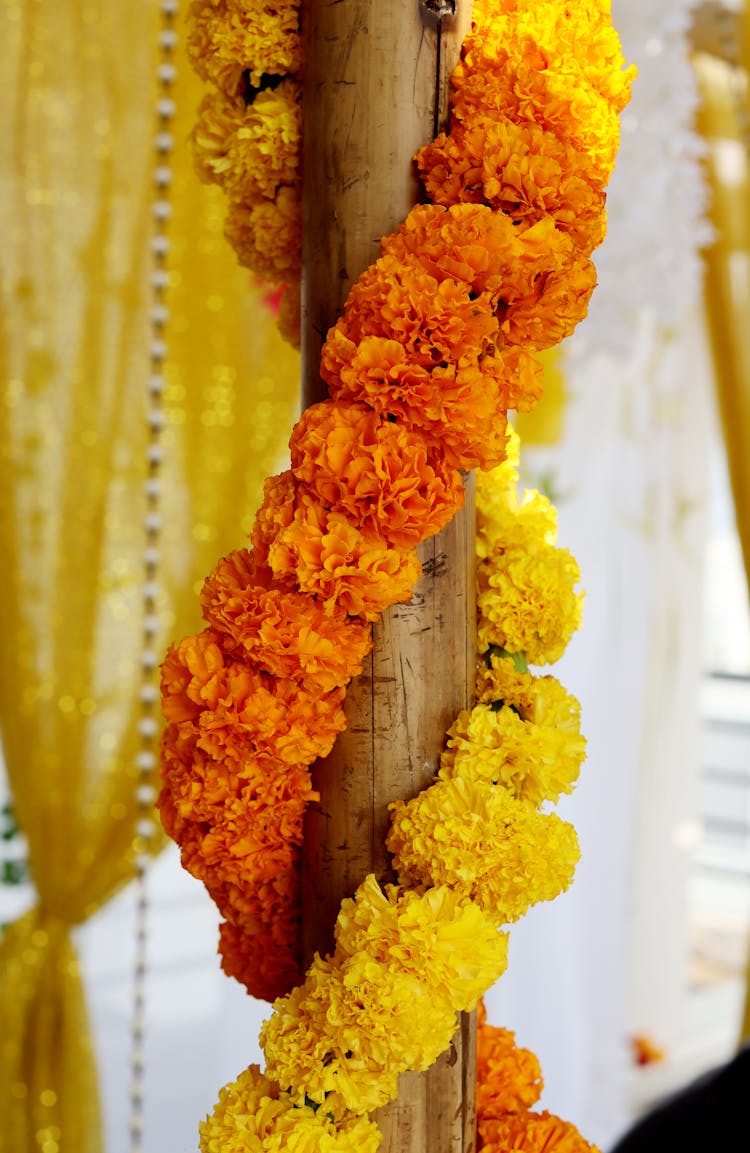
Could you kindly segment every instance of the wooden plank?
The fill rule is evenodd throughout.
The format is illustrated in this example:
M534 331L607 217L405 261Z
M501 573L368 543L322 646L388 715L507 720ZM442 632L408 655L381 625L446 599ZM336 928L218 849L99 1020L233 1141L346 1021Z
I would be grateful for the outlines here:
M311 404L327 395L317 370L324 336L342 311L351 283L379 254L379 237L394 230L420 197L412 155L447 122L448 80L470 22L470 5L442 23L415 4L361 0L333 3L311 0L304 8L304 222L302 310L303 404ZM329 757L315 765L314 778L322 800L310 810L306 824L303 941L306 959L331 949L333 924L340 904L371 871L381 880L392 880L384 845L388 802L417 794L433 780L447 729L459 711L473 701L475 650L474 540L473 479L467 475L467 506L442 532L419 547L424 573L410 602L390 608L374 626L374 649L362 675L349 685L346 706L349 725ZM374 1114L385 1136L380 1153L472 1153L475 1143L475 1018L465 1014L450 1049L427 1073L402 1076L397 1101Z

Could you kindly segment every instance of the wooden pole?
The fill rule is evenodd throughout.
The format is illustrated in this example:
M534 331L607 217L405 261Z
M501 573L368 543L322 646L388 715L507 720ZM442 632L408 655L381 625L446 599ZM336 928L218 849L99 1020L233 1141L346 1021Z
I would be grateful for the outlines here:
M328 330L340 314L353 281L379 255L380 237L395 230L421 196L412 155L447 123L450 74L471 20L470 0L458 0L459 10L441 21L414 0L306 0L303 7L304 85L302 354L303 406L324 398L327 392L319 376L320 348ZM346 705L348 726L329 757L314 766L314 781L322 800L309 811L305 829L303 899L303 944L306 962L333 947L333 925L342 899L351 894L370 871L381 880L392 880L385 845L389 801L414 796L433 781L447 729L459 711L473 701L475 653L474 538L473 479L467 475L467 506L442 532L419 547L424 573L410 602L388 610L374 627L374 651L361 676L349 684ZM475 1015L464 1014L449 1051L426 1073L402 1076L397 1101L374 1114L384 1136L381 1153L472 1153L475 1146Z

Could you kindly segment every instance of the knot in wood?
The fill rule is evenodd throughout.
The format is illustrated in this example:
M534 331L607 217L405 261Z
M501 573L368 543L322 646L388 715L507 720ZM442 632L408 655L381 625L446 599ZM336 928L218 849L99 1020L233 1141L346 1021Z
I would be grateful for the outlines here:
M440 21L455 15L456 11L456 0L420 0L420 8L426 13Z

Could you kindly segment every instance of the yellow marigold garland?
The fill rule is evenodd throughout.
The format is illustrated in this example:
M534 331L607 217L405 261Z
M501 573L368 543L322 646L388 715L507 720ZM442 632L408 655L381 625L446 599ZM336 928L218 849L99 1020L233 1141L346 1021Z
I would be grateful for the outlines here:
M416 157L431 204L419 205L381 247L382 256L359 279L324 346L321 367L331 398L305 415L291 436L292 468L268 482L247 549L221 560L203 588L204 631L172 647L163 665L164 736L160 809L166 829L181 844L184 866L201 878L225 917L220 944L224 968L258 996L277 1000L262 1033L267 1073L252 1067L227 1089L201 1128L202 1150L376 1148L378 1133L364 1115L394 1095L398 1072L428 1066L451 1039L457 1011L474 1007L505 967L505 926L536 900L550 899L570 883L578 852L575 831L540 807L572 789L584 754L577 704L552 677L533 677L525 665L555 662L581 619L577 565L556 543L555 510L536 493L517 499L517 470L506 460L506 411L531 409L541 392L541 369L533 354L562 340L584 315L596 278L589 256L605 234L604 192L616 155L619 112L627 99L633 69L625 70L606 0L569 5L561 0L480 0L454 76L451 127ZM313 798L307 766L330 748L343 724L342 695L369 648L369 623L395 601L408 599L420 571L414 546L448 521L463 501L458 469L497 470L479 484L479 641L484 660L477 682L478 703L452 726L436 782L412 802L396 804L389 841L400 882L383 892L372 877L341 907L333 956L316 959L302 984L287 992L298 979L298 851L304 807ZM190 52L197 71L216 89L204 101L194 138L200 175L223 184L229 199L227 234L243 264L286 287L281 317L291 339L299 263L299 43L296 6L247 0L194 0ZM588 1149L573 1127L548 1114L480 1107L481 1147Z
M295 346L299 345L301 206L299 159L301 143L301 47L299 31L299 0L193 0L189 10L190 31L187 41L188 56L195 71L210 87L200 106L192 138L196 171L202 180L220 185L228 198L225 234L240 264L281 289L278 316L279 331Z

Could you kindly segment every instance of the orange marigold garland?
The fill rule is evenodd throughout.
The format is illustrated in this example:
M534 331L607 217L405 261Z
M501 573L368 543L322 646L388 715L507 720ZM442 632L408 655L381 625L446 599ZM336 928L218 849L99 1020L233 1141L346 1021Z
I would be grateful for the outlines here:
M545 1111L535 1112L532 1107L538 1102L543 1090L543 1080L538 1060L532 1052L517 1046L513 1032L487 1024L484 1006L481 1002L478 1008L477 1050L477 1148L485 1153L506 1153L510 1150L532 1153L600 1153L598 1147L587 1142L573 1125Z
M581 618L575 561L555 545L554 511L535 493L518 500L513 464L506 464L506 412L531 409L541 393L541 369L533 354L562 340L585 314L596 277L589 256L605 234L604 191L616 154L619 111L626 101L633 70L625 70L606 1L480 0L454 76L451 128L416 157L431 204L419 205L381 247L381 257L357 281L323 348L321 368L331 399L307 412L292 433L290 470L268 481L247 549L220 560L201 593L205 630L171 648L163 667L164 735L160 813L189 870L202 879L226 920L219 937L223 967L258 997L278 998L263 1031L267 1074L252 1067L223 1096L201 1131L202 1148L242 1149L248 1124L264 1149L375 1149L378 1132L363 1115L393 1096L398 1071L426 1067L449 1041L458 1011L474 1007L505 966L503 926L569 885L578 851L574 830L540 807L573 788L583 753L576 705L552 677L532 677L525 664L555 662ZM386 607L409 597L420 572L415 545L440 529L463 503L460 469L500 470L483 502L480 482L480 671L477 707L456 719L434 785L414 801L396 806L389 840L400 882L383 892L372 877L341 907L333 956L317 960L298 988L298 875L302 814L312 794L308 764L328 751L343 725L342 695L370 646L369 625ZM226 231L243 264L286 285L291 307L299 264L298 95L299 44L294 5L268 7L260 0L194 0L191 51L196 68L217 90L205 100L195 140L200 173L223 184L231 203ZM548 1115L512 1110L482 1114L483 1147L589 1149L572 1127Z

